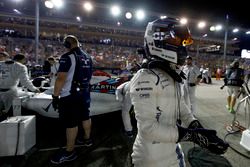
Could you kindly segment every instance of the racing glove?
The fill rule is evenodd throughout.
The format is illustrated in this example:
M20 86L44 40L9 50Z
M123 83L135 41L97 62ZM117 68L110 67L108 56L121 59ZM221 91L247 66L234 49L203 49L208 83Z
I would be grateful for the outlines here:
M52 95L52 105L55 111L56 110L59 108L59 97L57 96Z
M182 127L181 126L177 124L178 129L179 133L179 138L177 142L188 141L194 142L195 143L199 145L200 147L208 149L211 152L217 154L224 154L229 146L228 143L225 142L216 135L216 131L214 130L207 129L201 128L190 129Z
M200 128L204 128L198 120L195 120L193 121L189 124L188 129L193 129Z

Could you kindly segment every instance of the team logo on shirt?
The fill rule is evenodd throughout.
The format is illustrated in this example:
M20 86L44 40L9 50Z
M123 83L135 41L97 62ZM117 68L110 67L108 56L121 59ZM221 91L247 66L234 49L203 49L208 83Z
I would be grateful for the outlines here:
M137 83L138 85L145 84L149 84L151 82L149 81L138 81Z
M150 94L148 93L144 94L140 94L139 97L142 98L150 98Z
M168 85L169 87L169 82L168 78L161 80L160 82L162 89L165 89Z
M134 90L139 91L150 91L154 89L151 87L143 87L141 88L137 88Z

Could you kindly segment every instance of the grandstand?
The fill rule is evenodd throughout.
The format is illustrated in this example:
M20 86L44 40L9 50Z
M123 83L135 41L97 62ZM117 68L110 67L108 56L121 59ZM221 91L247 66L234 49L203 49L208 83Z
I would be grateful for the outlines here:
M72 13L59 13L51 10L48 12L41 12L40 21L39 25L40 25L38 61L39 64L43 64L48 56L60 56L65 51L61 44L63 37L67 34L72 34L77 36L85 49L95 58L95 65L101 67L107 67L118 68L123 66L134 60L139 60L136 53L136 48L143 46L143 39L146 22L140 24L130 21L123 22L122 26L118 26L115 21L106 15L102 14L100 15L101 10L92 16L83 16L83 22L79 22L71 19ZM35 65L35 37L35 17L31 9L27 10L26 14L20 15L10 12L8 4L1 4L0 9L0 45L6 46L7 51L12 55L17 52L21 52L25 53L30 63ZM225 68L225 65L232 61L234 58L239 56L238 54L239 48L236 43L228 40L227 47L226 62L224 63L223 51L224 49L224 40L220 37L199 38L199 33L195 32L194 26L189 25L193 35L194 43L188 47L188 52L194 59L198 66L204 65L205 67L209 67L212 71L219 67ZM153 16L148 19L153 19Z

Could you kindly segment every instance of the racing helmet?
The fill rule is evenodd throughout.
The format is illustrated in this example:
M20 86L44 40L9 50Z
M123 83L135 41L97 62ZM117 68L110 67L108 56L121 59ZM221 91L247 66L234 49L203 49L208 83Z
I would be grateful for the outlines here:
M172 18L165 18L163 19L158 19L148 23L145 33L144 40L144 45L146 48L147 56L159 58L175 64L180 64L184 62L187 55L187 52L185 46L189 45L193 43L190 32L187 26L183 24L181 24L179 20Z

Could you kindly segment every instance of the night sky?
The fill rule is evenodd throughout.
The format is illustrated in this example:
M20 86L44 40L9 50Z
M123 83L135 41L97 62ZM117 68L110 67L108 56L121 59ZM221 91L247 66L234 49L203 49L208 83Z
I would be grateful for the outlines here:
M232 25L238 25L239 27L250 28L250 14L247 12L250 11L250 7L248 7L247 0L239 0L235 1L231 0L93 0L91 1L103 3L112 2L119 4L125 7L134 8L142 8L146 10L152 11L169 14L179 16L186 16L189 18L196 19L198 20L203 19L207 20L211 22L217 22L224 21L227 13L229 16L229 20Z

